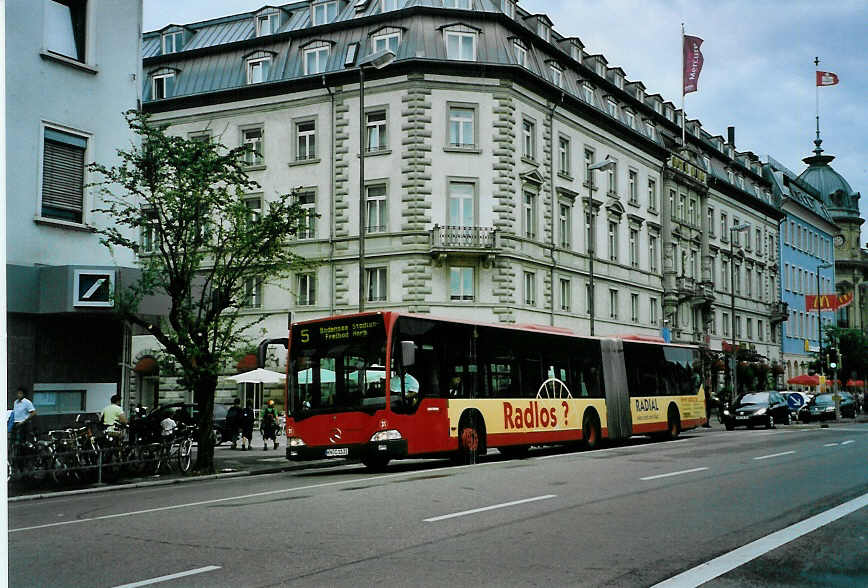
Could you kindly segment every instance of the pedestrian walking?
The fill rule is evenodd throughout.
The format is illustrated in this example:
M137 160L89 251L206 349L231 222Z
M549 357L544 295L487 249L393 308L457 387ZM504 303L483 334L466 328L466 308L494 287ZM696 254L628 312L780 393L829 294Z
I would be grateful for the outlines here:
M269 440L273 441L274 449L278 448L277 436L278 420L278 414L276 410L274 400L269 400L267 405L262 412L262 417L261 432L263 439L263 450L267 450Z
M226 422L229 436L231 440L231 449L237 449L237 441L239 434L241 416L240 399L236 397L232 406L228 409L226 417Z
M246 406L241 410L240 417L240 424L242 439L242 450L248 450L252 448L252 438L255 418L253 408Z

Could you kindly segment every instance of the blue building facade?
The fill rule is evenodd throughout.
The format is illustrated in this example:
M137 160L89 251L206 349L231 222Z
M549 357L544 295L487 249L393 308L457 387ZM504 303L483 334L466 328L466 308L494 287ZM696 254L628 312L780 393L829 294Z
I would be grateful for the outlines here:
M822 311L818 320L817 312L807 310L806 295L835 294L835 254L834 239L838 229L816 190L800 180L789 170L770 157L767 173L785 216L781 223L779 243L780 253L780 298L787 308L788 317L783 327L782 350L785 380L806 373L815 353L820 350L820 338L825 327L835 323L834 311Z

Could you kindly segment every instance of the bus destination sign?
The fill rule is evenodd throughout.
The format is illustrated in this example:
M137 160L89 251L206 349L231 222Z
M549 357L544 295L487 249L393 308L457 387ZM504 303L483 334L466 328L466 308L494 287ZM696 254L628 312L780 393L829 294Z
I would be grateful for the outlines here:
M347 342L358 339L365 339L378 332L382 332L383 326L382 320L367 318L363 318L340 322L330 322L319 324L297 326L297 342L304 344L332 343Z

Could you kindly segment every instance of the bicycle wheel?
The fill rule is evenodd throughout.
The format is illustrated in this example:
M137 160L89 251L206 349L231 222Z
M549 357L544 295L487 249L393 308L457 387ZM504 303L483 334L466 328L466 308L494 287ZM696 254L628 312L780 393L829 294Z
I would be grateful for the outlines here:
M192 440L189 438L185 438L180 440L178 448L178 460L179 468L182 473L187 473L190 471L192 463Z

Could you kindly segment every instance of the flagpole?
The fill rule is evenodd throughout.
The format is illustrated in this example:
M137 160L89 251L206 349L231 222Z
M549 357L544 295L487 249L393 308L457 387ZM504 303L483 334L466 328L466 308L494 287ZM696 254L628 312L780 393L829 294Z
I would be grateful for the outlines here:
M681 106L682 114L682 148L686 147L686 142L685 125L686 121L685 104L684 72L685 71L684 52L684 43L685 39L684 28L684 23L681 23L681 53L682 59L681 63L682 83L682 102Z
M820 62L818 56L816 56L814 61L815 65L815 84L816 106L816 138L818 142L820 138L819 121L819 85L816 78L819 64Z

